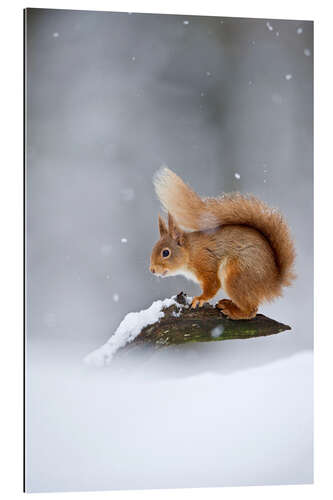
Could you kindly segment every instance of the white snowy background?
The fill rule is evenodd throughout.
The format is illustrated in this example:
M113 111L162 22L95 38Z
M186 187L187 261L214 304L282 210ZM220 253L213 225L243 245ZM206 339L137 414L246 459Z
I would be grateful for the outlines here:
M312 481L313 204L312 125L313 26L311 22L102 13L29 9L27 17L27 256L26 475L28 491L189 487L258 484L304 483ZM292 332L265 338L186 346L115 368L91 370L82 363L84 356L107 340L127 313L147 308L154 301L184 290L194 296L198 288L181 277L159 280L148 273L150 249L157 238L158 203L152 189L152 174L163 164L170 166L204 196L234 190L253 193L285 212L296 240L298 280L279 302L262 307L262 312L292 326Z

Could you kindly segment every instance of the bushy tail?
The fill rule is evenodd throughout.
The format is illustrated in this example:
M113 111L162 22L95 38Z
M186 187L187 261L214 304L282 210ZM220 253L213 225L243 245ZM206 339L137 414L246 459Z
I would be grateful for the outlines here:
M157 195L165 209L172 214L178 224L185 229L203 231L215 228L223 225L240 224L255 228L263 234L269 242L275 254L280 275L281 285L288 286L295 277L293 266L295 258L295 249L288 225L282 215L275 209L271 209L263 202L253 196L245 196L238 193L226 194L216 198L207 198L203 199L184 183L181 178L168 168L164 168L158 171L154 179L154 183Z

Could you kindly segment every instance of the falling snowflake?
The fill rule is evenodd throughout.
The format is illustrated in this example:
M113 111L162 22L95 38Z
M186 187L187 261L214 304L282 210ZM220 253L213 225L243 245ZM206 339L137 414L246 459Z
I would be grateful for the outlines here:
M134 57L133 55L131 58L132 61L135 61L136 59L135 55Z
M217 326L212 329L210 333L212 338L217 338L221 336L224 331L224 327L221 325L222 326Z
M292 74L286 74L285 77L286 80L291 80L292 78Z
M185 25L189 25L189 21L188 20L184 20L183 23Z
M208 77L212 75L213 74L209 71L207 71L206 73L206 77L207 75Z
M306 48L305 50L304 48L304 52L305 56L310 56L311 55L311 51L310 50Z
M297 34L299 35L303 33L303 28L299 27L297 30Z
M113 297L113 301L115 302L118 302L119 300L119 295L116 293L114 293L112 299Z
M122 239L121 237L121 243L127 243L128 239L127 241L127 238L123 237Z
M240 174L236 172L234 175L235 178L239 180L241 176L240 175Z
M273 31L273 27L268 20L266 23L266 25L269 31Z
M59 37L59 33L58 32L54 32L53 35L54 38L58 38Z

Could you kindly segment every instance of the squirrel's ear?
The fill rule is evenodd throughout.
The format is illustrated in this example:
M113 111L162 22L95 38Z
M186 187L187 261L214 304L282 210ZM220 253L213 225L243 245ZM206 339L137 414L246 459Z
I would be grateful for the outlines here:
M181 246L183 245L184 241L184 237L183 233L179 228L175 222L171 214L169 212L168 214L168 232L172 239L176 240L177 244Z
M168 230L166 224L161 216L159 214L158 220L160 236L162 237L166 235L168 232Z

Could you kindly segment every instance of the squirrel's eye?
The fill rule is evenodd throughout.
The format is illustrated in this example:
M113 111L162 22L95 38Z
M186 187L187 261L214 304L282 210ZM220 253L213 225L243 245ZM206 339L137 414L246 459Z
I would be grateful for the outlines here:
M164 249L162 253L162 256L165 258L169 256L170 255L170 251L168 249Z

